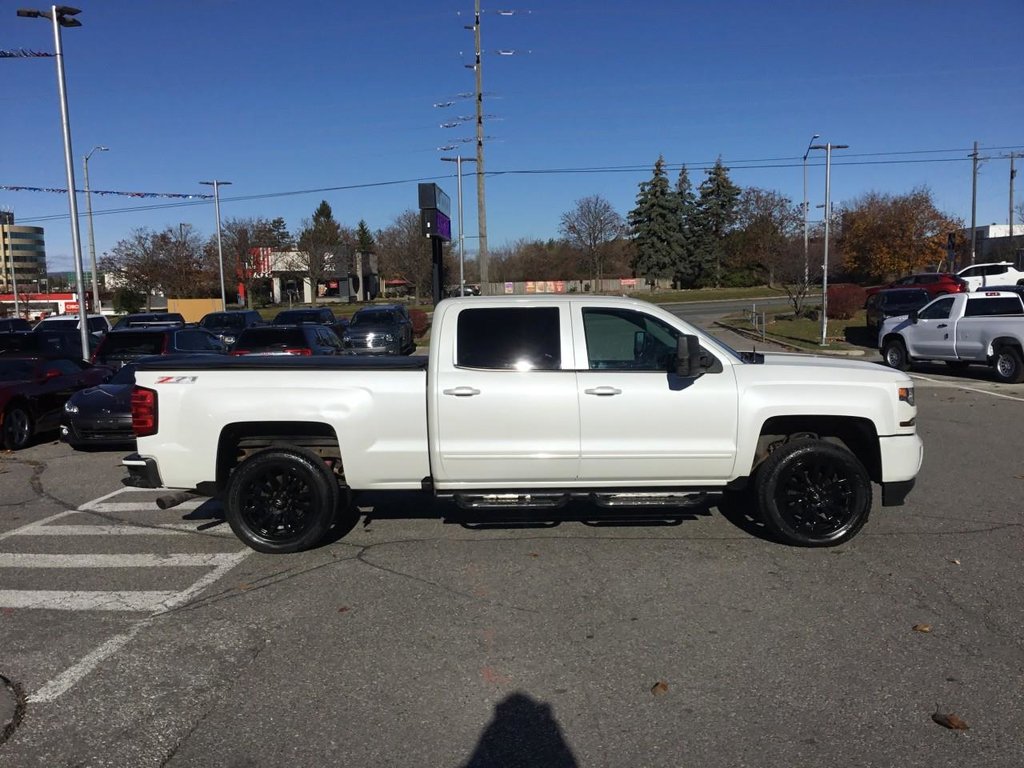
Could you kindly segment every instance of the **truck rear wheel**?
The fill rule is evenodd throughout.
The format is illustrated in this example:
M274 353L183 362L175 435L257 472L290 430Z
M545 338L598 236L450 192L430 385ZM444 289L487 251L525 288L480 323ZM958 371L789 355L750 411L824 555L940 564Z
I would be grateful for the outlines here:
M268 449L252 455L237 467L228 480L225 497L226 519L237 537L254 550L270 554L292 553L312 547L323 539L334 521L339 505L339 490L337 481L322 459L311 451L296 447Z
M898 339L894 339L886 342L883 348L882 354L885 361L888 366L901 371L905 371L909 369L910 365L910 360L904 343Z
M867 521L871 505L871 483L864 466L852 453L836 444L816 439L797 439L777 447L759 468L756 478L755 492L763 521L785 544L809 547L833 546L846 542L858 533Z
M1024 381L1024 361L1019 350L1011 346L1003 346L996 351L993 367L999 380L1004 383L1019 383Z

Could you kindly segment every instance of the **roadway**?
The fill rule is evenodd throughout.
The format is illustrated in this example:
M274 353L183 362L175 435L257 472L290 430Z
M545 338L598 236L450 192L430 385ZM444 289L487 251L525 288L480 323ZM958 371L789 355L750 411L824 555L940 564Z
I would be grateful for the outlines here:
M1018 766L1024 763L1024 694L1021 689L1023 604L1016 576L1024 543L1018 501L1024 480L1019 457L1024 385L998 385L983 374L958 379L939 368L915 375L926 459L917 486L904 508L880 509L855 541L834 550L801 550L767 542L749 520L725 518L714 506L623 523L580 506L561 518L473 519L418 495L362 499L365 517L346 537L309 552L279 558L252 553L233 538L213 500L160 511L154 492L125 489L119 451L79 453L47 441L0 459L0 669L23 693L22 721L0 750L0 765L222 766L335 765L442 766L654 766L821 765ZM964 718L971 730L955 734L932 721L935 710Z

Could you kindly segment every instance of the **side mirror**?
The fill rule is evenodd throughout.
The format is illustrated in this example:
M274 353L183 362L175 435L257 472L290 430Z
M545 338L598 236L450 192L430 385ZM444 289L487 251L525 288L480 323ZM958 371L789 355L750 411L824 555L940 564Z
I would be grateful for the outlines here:
M919 314L918 310L912 310L909 315L909 319L912 324L917 324L919 319Z
M646 343L646 332L642 330L637 330L634 334L633 354L634 360L640 360L644 354Z
M694 335L684 334L677 339L677 345L675 363L675 372L678 376L686 378L694 378L704 374L704 367L702 363L702 355L698 337Z

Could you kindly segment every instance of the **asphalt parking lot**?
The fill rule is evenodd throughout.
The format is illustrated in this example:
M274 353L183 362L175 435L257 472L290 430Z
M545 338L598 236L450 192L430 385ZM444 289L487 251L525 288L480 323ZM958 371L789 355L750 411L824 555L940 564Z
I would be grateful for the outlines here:
M0 470L0 671L19 692L0 694L17 726L0 749L0 765L219 766L337 765L450 766L656 766L825 765L1015 766L1024 765L1020 572L1024 385L997 385L983 373L957 380L938 367L917 374L925 466L905 508L877 509L864 531L846 547L810 551L779 546L714 507L622 523L580 506L562 519L472 520L416 495L387 500L363 498L366 517L342 539L298 556L274 557L249 552L221 524L217 502L197 501L160 511L153 492L124 489L118 451L84 454L48 441L2 458ZM956 714L970 730L950 730L934 722L933 715Z

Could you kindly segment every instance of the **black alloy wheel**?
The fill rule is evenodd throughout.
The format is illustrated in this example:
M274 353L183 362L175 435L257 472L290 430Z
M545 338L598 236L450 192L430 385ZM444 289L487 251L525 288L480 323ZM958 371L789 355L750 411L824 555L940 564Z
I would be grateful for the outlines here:
M758 470L756 482L757 499L764 522L785 543L798 546L815 547L835 546L849 540L856 535L867 521L871 505L871 485L869 476L860 461L844 447L818 439L798 439L786 443L775 450Z
M32 419L26 408L21 405L13 405L8 408L3 419L3 445L6 450L19 450L28 446L33 433Z
M296 447L267 449L251 456L235 469L229 479L225 497L225 513L232 530L248 546L260 552L271 554L290 553L310 548L322 540L334 521L339 499L338 482L321 458L309 450Z

